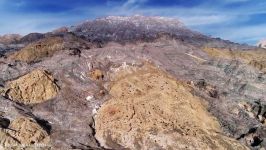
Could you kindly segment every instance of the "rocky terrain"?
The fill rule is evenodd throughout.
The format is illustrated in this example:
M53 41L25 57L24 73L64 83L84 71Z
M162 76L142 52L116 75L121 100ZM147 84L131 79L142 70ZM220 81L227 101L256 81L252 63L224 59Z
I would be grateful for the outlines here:
M3 44L9 44L14 43L20 40L21 39L21 35L17 34L5 34L7 35L0 36L0 43Z
M3 43L0 61L0 116L0 144L2 149L93 149L97 150L102 149L148 149L216 149L261 150L266 149L266 49L239 44L203 35L188 28L178 20L160 17L146 17L142 16L122 17L111 16L82 23L69 28L63 27L45 34L35 33L30 34L10 43Z
M266 40L264 39L265 40L260 40L257 44L257 46L262 48L266 48Z

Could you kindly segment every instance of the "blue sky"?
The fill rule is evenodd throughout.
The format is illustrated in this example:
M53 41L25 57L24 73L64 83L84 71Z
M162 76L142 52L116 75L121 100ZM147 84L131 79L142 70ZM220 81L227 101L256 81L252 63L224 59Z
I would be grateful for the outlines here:
M83 21L111 15L119 15L126 16L138 14L138 15L161 16L176 18L182 21L187 26L193 29L214 37L219 37L241 43L256 44L257 41L266 37L266 0L0 0L0 34L13 33L19 33L24 35L31 32L46 32L62 26L67 26L74 25Z

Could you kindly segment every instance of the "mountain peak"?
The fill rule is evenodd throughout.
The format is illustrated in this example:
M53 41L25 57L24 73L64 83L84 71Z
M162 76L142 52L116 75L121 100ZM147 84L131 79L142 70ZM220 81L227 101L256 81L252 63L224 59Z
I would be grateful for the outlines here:
M116 23L129 22L134 24L138 26L140 24L144 24L149 25L147 24L154 25L160 25L175 26L175 27L179 26L184 26L184 24L177 19L165 17L155 16L149 16L135 15L133 16L108 16L104 18L96 19L98 20L105 21L103 20L108 21L112 23Z
M9 44L18 40L22 37L21 35L17 34L6 34L1 36L0 37L0 43L3 44Z
M133 16L109 16L104 18L100 18L95 20L87 21L76 26L70 27L69 31L74 33L87 39L91 41L99 40L103 42L113 41L121 43L139 41L151 41L158 38L163 34L178 38L187 37L207 37L199 33L191 30L190 30L182 23L176 19L163 17L153 16L144 16L137 15Z

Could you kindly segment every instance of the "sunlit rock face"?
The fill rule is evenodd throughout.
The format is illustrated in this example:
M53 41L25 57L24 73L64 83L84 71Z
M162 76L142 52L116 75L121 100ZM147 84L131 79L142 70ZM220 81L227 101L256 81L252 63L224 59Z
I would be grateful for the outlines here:
M63 27L58 30L46 33L34 33L24 36L13 44L0 44L0 144L2 149L23 149L37 147L41 149L190 149L261 149L266 147L266 73L265 63L266 53L262 48L234 43L217 38L212 38L189 29L178 20L160 17L152 17L138 16L126 17L113 16L85 22L69 28Z
M8 83L7 88L8 88L6 94L13 101L25 104L31 104L40 103L48 100L55 97L57 94L59 90L58 86L55 84L55 80L54 79L48 72L41 70L35 70L30 73L15 80Z
M111 82L113 82L110 88L111 99L104 103L99 110L95 118L96 137L100 144L106 148L114 148L119 149L123 148L134 149L176 149L248 149L243 145L239 144L236 140L231 139L220 133L221 129L217 120L208 113L203 101L198 97L192 95L191 88L186 84L176 80L155 67L148 65L138 68L127 68L115 73L122 74Z
M264 39L262 40L260 40L257 44L258 47L262 48L266 48L266 40Z

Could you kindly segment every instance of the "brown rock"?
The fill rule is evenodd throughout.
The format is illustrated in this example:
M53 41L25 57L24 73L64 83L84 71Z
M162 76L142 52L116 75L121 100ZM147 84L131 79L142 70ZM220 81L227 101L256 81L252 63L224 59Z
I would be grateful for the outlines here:
M96 138L104 148L110 148L119 149L123 148L136 149L248 149L236 141L221 134L221 130L218 121L210 115L202 102L200 98L194 96L190 93L191 89L185 84L176 80L151 65L146 65L141 68L133 68L127 67L129 73L125 74L125 69L121 70L123 75L118 78L114 78L113 82L110 88L111 99L103 104L95 117Z
M11 122L10 127L12 129L16 131L9 131L9 133L12 137L16 139L22 144L49 144L50 140L50 138L47 132L39 125L37 123L35 120L24 117L20 117L22 118L18 118Z
M54 83L54 79L50 74L45 71L41 70L35 70L30 73L23 76L16 80L9 82L7 86L8 86L7 94L10 99L17 102L21 103L28 104L40 103L48 100L56 96L59 90L58 86Z
M50 138L46 131L34 120L29 118L24 117L20 117L12 121L9 127L11 129L1 130L0 131L0 149L18 149L33 150L37 149L39 150L44 149L46 150L50 148Z
M94 80L103 80L104 76L103 70L102 72L100 69L96 69L92 70L89 74L89 77L93 79Z
M17 147L19 145L20 145L19 141L18 141L10 136L10 135L3 130L0 130L0 149L4 149L11 148L9 149Z

